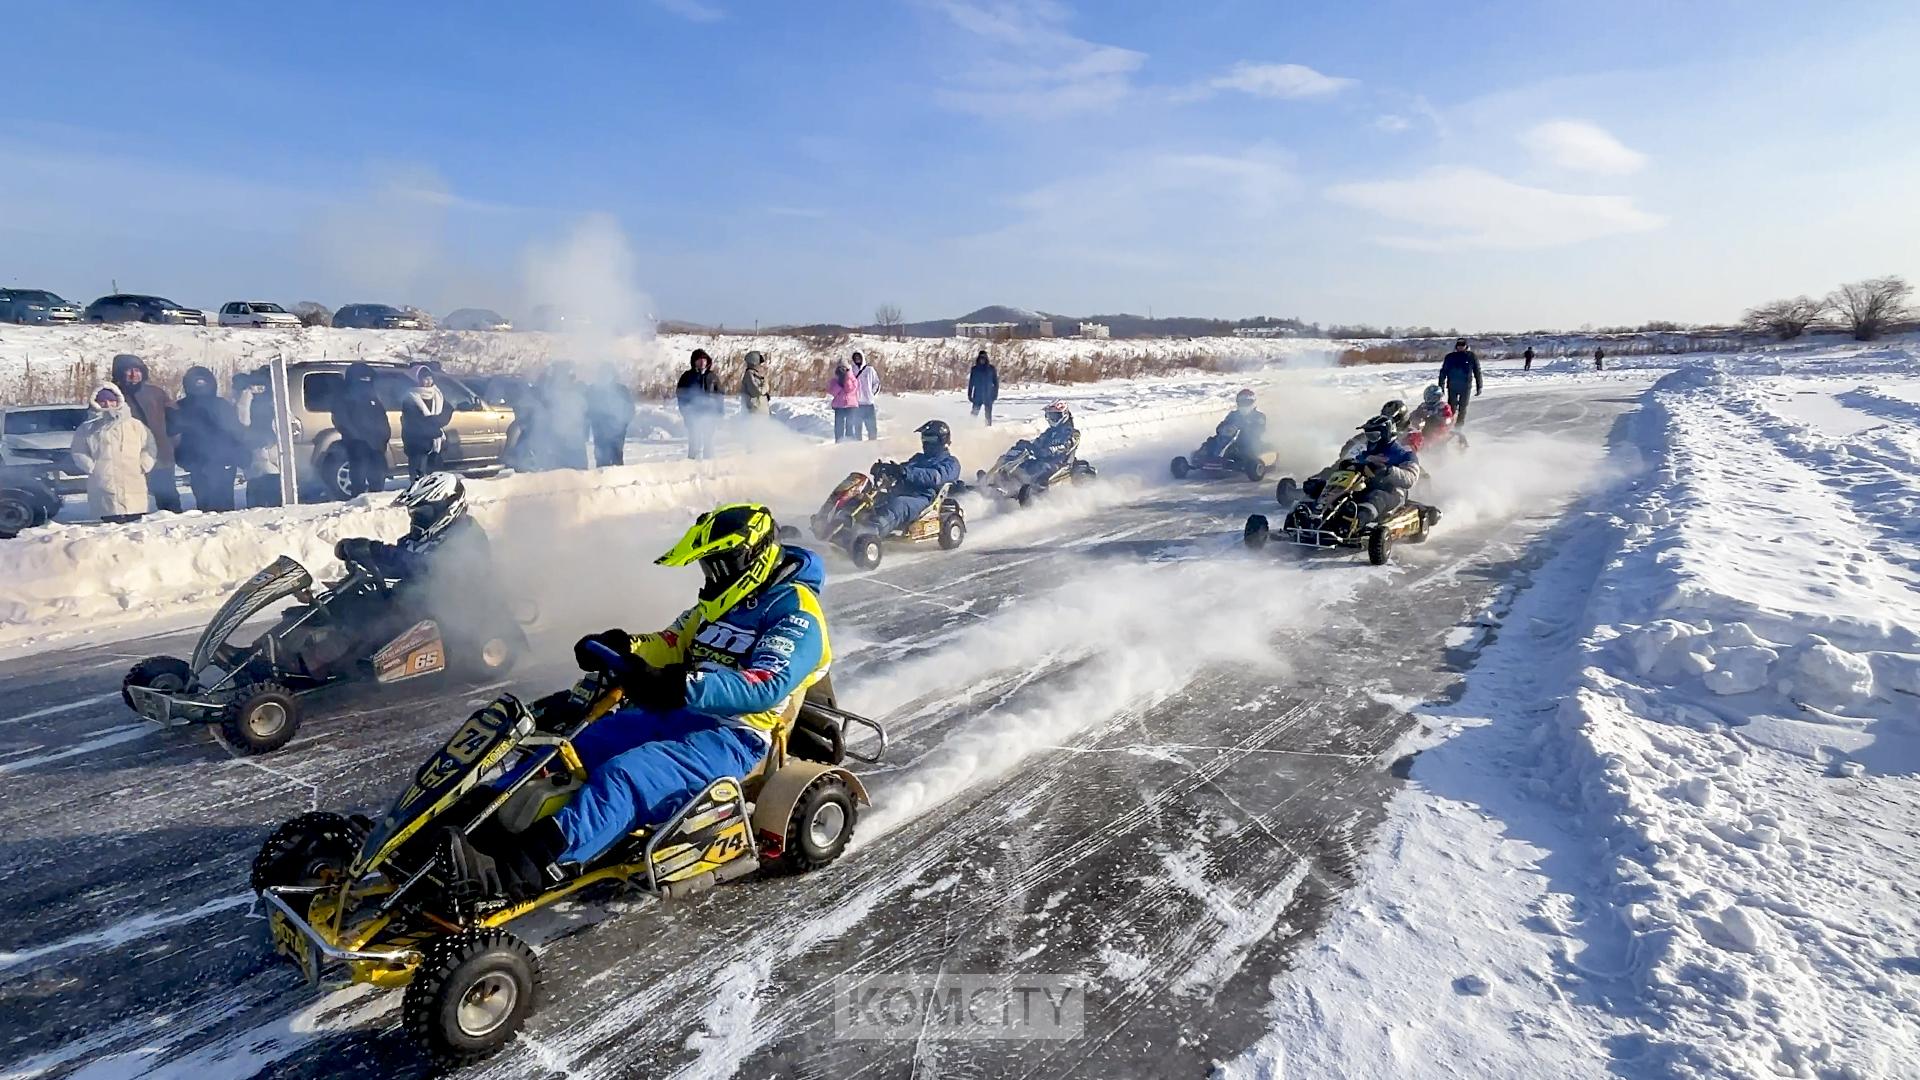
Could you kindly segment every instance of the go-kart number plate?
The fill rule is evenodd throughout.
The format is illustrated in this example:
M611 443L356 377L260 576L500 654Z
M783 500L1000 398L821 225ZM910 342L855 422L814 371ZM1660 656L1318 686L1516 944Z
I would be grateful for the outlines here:
M170 723L171 718L170 701L165 695L139 688L133 688L130 695L133 700L136 712L143 717L164 725Z
M270 931L275 952L292 960L301 970L303 975L310 984L317 984L319 980L318 966L311 944L303 934L297 929L278 910L269 913Z

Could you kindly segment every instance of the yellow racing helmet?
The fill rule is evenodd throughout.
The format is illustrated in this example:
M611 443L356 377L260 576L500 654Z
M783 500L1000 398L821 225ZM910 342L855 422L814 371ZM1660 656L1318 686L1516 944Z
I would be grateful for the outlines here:
M656 560L660 565L679 567L699 561L705 577L698 605L705 620L714 622L768 581L782 560L776 522L770 510L759 503L726 504L700 516L674 547Z

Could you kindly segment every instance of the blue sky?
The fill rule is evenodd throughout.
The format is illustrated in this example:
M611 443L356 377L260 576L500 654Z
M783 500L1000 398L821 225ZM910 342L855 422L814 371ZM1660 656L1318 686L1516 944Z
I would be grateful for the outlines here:
M7 13L8 108L0 111L0 282L48 287L84 301L118 284L209 307L235 297L493 306L520 315L533 300L630 279L610 295L652 314L708 322L866 321L885 302L918 320L1003 302L1068 313L1128 311L1499 328L1733 318L1746 304L1888 272L1919 277L1920 10L1910 3L1731 0L1499 3L1054 2L1050 0L632 0L571 5L342 3L293 17L270 5L61 2Z

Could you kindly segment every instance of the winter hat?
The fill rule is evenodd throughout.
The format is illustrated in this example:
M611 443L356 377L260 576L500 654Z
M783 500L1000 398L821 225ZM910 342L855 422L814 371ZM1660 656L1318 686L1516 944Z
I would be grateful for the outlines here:
M692 351L690 358L690 365L706 359L711 364L711 358L707 352L702 348L697 348Z
M120 413L126 409L125 398L120 389L111 382L98 386L88 400L91 408L106 413ZM105 405L101 403L101 398L110 398L111 404Z
M979 351L976 357L976 362L979 363L989 362L989 355L987 350L983 349Z
M345 372L346 379L350 382L371 381L373 377L373 371L370 365L362 362L356 362L348 365Z
M145 363L138 355L123 353L115 356L112 362L112 377L115 382L123 381L127 372L136 369L140 371L144 380L150 377L150 373Z
M863 354L859 351L854 351L852 354L851 359L854 363L858 364L864 362Z
M421 362L409 369L409 374L417 384L423 383L425 379L430 379L435 375L431 366Z
M764 355L755 349L745 354L745 364L749 367L759 367L764 361Z
M188 395L211 394L217 393L217 381L211 370L203 366L189 367L183 378L183 392Z

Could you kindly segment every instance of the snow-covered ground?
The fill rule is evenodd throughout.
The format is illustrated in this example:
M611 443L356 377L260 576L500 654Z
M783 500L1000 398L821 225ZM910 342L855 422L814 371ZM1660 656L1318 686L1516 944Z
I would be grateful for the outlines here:
M1461 639L1491 635L1458 702L1426 705L1410 777L1346 907L1294 971L1275 979L1271 1034L1221 1071L1224 1076L1912 1076L1920 1057L1920 521L1920 360L1911 348L1846 346L1689 362L1656 383L1614 453L1638 465L1564 522L1529 587L1504 599Z

